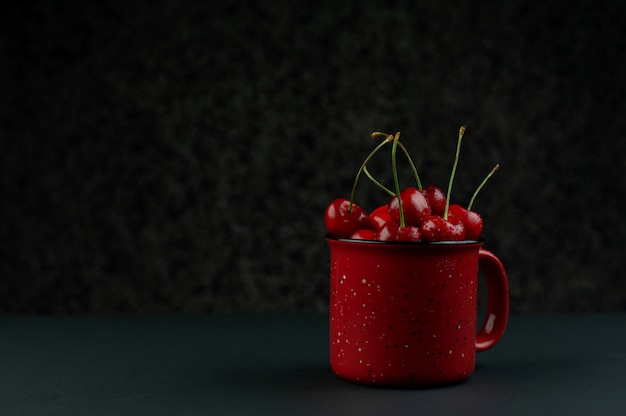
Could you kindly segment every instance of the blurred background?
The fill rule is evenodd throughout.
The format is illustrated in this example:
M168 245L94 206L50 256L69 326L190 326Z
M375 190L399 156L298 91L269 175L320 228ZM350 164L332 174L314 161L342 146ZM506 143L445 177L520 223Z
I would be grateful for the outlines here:
M373 145L371 131L401 132L425 183L447 187L459 126L468 124L452 199L466 204L476 186L497 162L502 165L473 205L485 218L485 247L499 255L509 273L512 313L626 312L626 278L623 273L626 199L623 175L626 122L626 9L619 0L474 1L226 1L160 1L47 1L11 2L0 15L0 313L118 313L327 311L329 261L323 219L325 207L334 197L349 197L355 172ZM357 191L357 202L369 211L388 199L363 179ZM389 183L389 152L383 152L370 169L382 182ZM401 180L409 187L410 173Z

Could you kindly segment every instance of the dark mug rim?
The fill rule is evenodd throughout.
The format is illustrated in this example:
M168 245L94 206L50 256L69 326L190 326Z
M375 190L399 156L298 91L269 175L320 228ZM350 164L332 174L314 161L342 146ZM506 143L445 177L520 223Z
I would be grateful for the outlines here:
M429 242L395 241L386 241L368 240L334 237L327 234L324 239L342 242L360 244L383 245L415 246L451 246L468 245L484 243L484 239L472 240L443 241Z

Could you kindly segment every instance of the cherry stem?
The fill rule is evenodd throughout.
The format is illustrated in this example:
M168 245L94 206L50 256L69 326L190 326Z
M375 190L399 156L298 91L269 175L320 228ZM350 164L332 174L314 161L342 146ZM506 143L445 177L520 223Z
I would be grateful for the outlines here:
M363 162L359 170L356 175L351 192L350 203L348 208L348 212L352 212L352 209L354 202L357 185L361 174L366 167L366 165L372 158L384 145L393 140L393 136L387 135L384 140L380 143L371 151ZM375 133L371 133L373 138Z
M408 160L409 163L413 172L417 184L417 188L420 192L423 189L421 181L418 173L414 163L410 156L408 151L405 146L401 143L399 142L398 144Z
M459 158L462 140L466 129L465 125L460 127L458 136L457 145L454 162L452 170L449 181L446 198L446 201L443 218L447 221L449 208L451 192L454 178Z
M396 193L396 195L398 202L400 226L401 228L405 228L405 222L402 204L398 177L397 168L397 148L400 136L400 132L397 132L393 138L392 153L392 171Z
M399 141L398 144L405 155L410 165L415 178L418 190L422 191L423 187L417 170L415 165L408 151L404 145ZM372 138L380 137L389 138L389 134L380 132L372 132Z
M371 138L374 139L380 139L389 140L389 136L391 136L391 140L393 140L393 136L387 133L381 132L376 131L371 133Z
M486 183L497 170L499 169L500 165L496 164L492 170L490 172L483 180L473 194L467 207L467 210L471 210L473 204L475 199L478 194L482 189Z
M379 188L385 192L391 197L395 197L395 193L387 188L373 177L368 170L366 166L363 171L364 174Z

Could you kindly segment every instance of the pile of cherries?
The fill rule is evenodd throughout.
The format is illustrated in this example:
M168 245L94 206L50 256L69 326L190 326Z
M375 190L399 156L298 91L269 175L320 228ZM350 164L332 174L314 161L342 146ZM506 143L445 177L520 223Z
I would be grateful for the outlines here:
M399 140L400 132L393 135L377 132L372 133L372 138L383 138L382 142L372 150L362 164L356 176L350 199L342 198L334 199L327 207L325 213L325 226L330 237L365 240L425 242L479 240L483 229L483 220L480 214L471 210L475 197L499 166L495 166L478 187L474 193L467 207L449 203L452 186L460 152L461 144L466 127L462 126L459 131L456 154L446 194L436 186L423 187L416 169L407 150ZM357 185L361 174L364 174L391 198L389 202L368 213L354 202ZM367 164L378 151L388 143L392 143L392 171L394 182L394 191L388 189L374 178L367 169ZM398 148L403 152L411 166L417 185L400 190L397 169L397 156Z

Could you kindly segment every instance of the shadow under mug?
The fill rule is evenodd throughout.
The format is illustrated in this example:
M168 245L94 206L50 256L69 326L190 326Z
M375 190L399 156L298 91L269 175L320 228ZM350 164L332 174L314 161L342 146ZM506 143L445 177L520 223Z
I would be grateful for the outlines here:
M474 371L477 352L484 351L495 345L503 335L508 319L509 301L507 276L503 265L494 254L482 248L482 241L427 243L396 243L327 238L330 251L330 361L332 370L341 378L361 384L406 387L432 387L457 383L469 378ZM487 300L485 317L478 331L478 293L479 264L487 283Z

